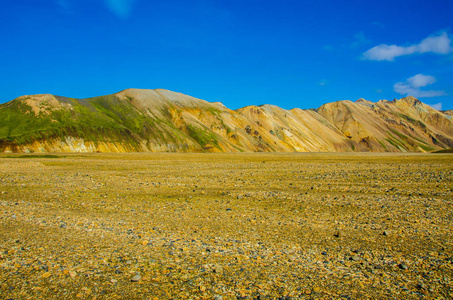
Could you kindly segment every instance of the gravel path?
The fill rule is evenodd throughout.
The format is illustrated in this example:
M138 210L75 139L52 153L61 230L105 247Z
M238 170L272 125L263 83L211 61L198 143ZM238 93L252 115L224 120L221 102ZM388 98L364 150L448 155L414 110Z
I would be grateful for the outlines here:
M148 154L97 155L69 155L56 158L0 158L0 299L388 299L453 299L453 155L319 154Z

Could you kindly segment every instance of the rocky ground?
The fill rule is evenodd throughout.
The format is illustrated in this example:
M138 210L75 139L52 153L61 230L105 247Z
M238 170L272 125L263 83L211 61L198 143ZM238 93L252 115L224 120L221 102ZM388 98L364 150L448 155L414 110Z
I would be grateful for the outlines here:
M451 299L453 295L453 154L170 154L151 154L34 156L6 155L0 156L0 299L346 299Z

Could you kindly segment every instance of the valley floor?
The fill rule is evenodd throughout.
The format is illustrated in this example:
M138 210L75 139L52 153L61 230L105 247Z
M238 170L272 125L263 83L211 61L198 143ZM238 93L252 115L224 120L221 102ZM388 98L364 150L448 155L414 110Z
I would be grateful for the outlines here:
M0 156L0 299L353 299L452 299L453 292L453 154L360 154L354 153L262 154L102 154L20 155L4 154Z

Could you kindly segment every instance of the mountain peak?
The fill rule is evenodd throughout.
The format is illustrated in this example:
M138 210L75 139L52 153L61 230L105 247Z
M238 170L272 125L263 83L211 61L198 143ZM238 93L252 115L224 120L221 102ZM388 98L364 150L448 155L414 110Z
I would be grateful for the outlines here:
M168 152L259 152L374 151L428 151L445 148L453 148L453 122L451 117L431 109L413 96L391 101L382 100L376 103L363 99L354 102L345 100L328 103L315 110L284 109L274 105L253 105L234 110L229 109L219 102L212 103L183 94L163 89L127 89L111 95L81 99L68 98L46 94L23 96L0 106L0 151L27 152L37 151L42 152L131 152L135 151Z
M394 102L403 102L413 106L415 106L423 103L416 98L412 96L408 96L403 98L402 98L398 100L396 99L395 98Z
M16 98L15 100L23 103L27 105L31 108L35 115L39 115L40 113L49 114L51 111L60 109L64 107L68 107L71 106L58 100L56 95L48 94L38 94L36 95L27 95Z
M375 104L373 102L363 99L365 98L361 98L357 100L356 99L355 103L363 105L368 107L372 107L370 108L374 107Z

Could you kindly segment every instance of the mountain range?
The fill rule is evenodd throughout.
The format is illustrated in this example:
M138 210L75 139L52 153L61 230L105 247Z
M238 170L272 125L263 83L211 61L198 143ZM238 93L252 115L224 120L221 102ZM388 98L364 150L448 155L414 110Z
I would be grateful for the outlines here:
M0 152L218 152L346 152L350 151L397 152L425 152L453 148L453 111L438 111L410 96L397 100L372 102L362 99L355 101L344 100L325 104L316 109L294 109L286 110L274 105L247 106L236 110L231 110L219 102L209 102L179 93L160 89L154 90L128 89L114 94L84 99L69 98L47 94L22 96L0 106Z

